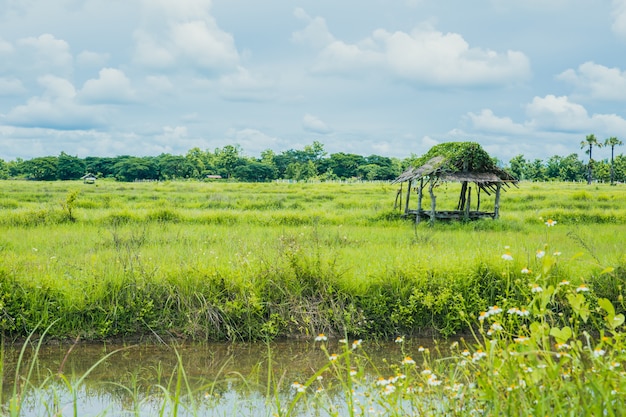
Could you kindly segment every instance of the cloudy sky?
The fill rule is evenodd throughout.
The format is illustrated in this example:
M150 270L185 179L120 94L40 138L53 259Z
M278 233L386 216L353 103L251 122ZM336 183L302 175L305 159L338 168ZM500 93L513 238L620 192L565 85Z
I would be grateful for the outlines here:
M424 153L435 143L474 140L505 162L520 153L531 159L576 153L583 157L579 142L592 132L601 140L614 135L626 142L626 0L240 0L0 0L0 159L9 160L66 153L80 157L93 156L184 154L193 147L212 150L231 144L239 144L247 156L258 156L262 150L300 149L316 140L324 144L326 151L398 157ZM608 150L599 150L597 158L609 157Z

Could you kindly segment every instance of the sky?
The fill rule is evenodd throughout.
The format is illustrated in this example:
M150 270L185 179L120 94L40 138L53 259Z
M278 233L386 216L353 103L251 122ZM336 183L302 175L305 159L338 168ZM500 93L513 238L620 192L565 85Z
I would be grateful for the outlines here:
M67 153L77 157L96 156L183 154L195 147L210 151L229 145L239 145L246 156L257 157L268 148L277 153L321 141L327 154L339 152L402 158L423 154L435 144L452 141L478 141L487 152L505 162L520 154L531 160L575 153L586 159L579 143L592 133L601 141L614 135L626 142L626 0L219 0L0 0L0 157L6 161ZM609 158L609 149L594 150L594 159Z

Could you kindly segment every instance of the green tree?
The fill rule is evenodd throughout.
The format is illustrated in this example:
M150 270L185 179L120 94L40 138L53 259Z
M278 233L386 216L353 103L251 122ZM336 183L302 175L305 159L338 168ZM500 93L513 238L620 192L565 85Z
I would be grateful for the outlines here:
M626 182L626 156L622 154L615 157L614 166L614 173L616 182L622 182L622 183Z
M559 179L566 181L579 181L584 178L585 172L585 168L583 163L578 158L577 154L573 153L564 158L561 159L559 167Z
M253 161L246 161L234 169L233 177L240 181L253 182L263 182L270 181L276 178L277 171L275 166L261 162L251 160Z
M159 169L159 179L167 180L176 179L183 179L192 177L194 173L195 168L187 158L183 156L167 154L162 154L156 157Z
M89 156L84 159L85 164L85 168L87 172L97 175L97 177L115 177L115 171L114 167L117 161L117 158L107 157L99 157Z
M623 142L616 137L611 137L604 140L604 146L610 146L611 148L611 158L610 177L610 181L611 185L614 185L614 150L615 146L619 146L623 145Z
M363 165L366 165L366 160L362 155L350 154L340 152L329 155L331 157L323 162L320 167L322 171L327 171L329 167L339 178L345 179L359 176L358 175L358 168Z
M521 153L510 159L508 171L516 178L520 180L524 180L525 179L526 166L527 162Z
M592 152L593 146L599 147L603 146L598 141L594 134L590 134L586 136L585 140L581 141L581 149L587 148L588 149L584 152L589 155L589 161L587 167L587 183L591 185L592 179L593 167L593 163Z
M542 159L536 159L526 164L524 172L525 177L533 181L544 181L546 178L546 168L543 163Z
M211 157L209 152L203 152L199 147L195 147L190 149L185 156L188 162L193 168L192 176L199 179L205 176L209 171L213 169L211 162L210 164Z
M86 166L85 161L81 159L76 156L72 156L65 153L66 152L62 152L57 159L57 179L62 180L72 180L81 178L85 173Z
M8 179L9 175L8 165L4 160L0 158L0 179Z
M153 157L141 157L123 156L118 158L118 163L117 161L114 167L115 173L115 178L120 181L125 181L129 182L137 180L154 179L158 179L158 174L157 165Z
M57 165L58 161L56 157L52 156L45 157L38 157L24 162L24 172L28 178L40 181L51 181L57 179Z
M242 148L238 145L226 145L221 149L219 148L215 149L215 164L217 168L222 176L230 178L233 173L235 168L243 163L242 158Z

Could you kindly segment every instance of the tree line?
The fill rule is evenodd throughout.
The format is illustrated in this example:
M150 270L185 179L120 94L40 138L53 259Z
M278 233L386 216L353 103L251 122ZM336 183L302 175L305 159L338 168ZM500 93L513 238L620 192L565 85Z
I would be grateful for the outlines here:
M126 155L111 157L90 156L81 158L62 152L57 156L38 157L27 160L18 158L12 161L0 160L0 179L24 179L45 181L81 179L87 172L99 178L113 178L119 181L202 179L218 177L245 182L264 182L282 179L302 181L314 179L320 181L353 179L370 180L393 180L419 157L413 154L404 159L386 157L377 155L364 156L356 154L339 152L328 155L322 143L315 141L299 150L292 149L278 153L267 149L258 158L245 156L241 147L237 145L227 145L212 151L193 148L183 155L162 154L157 156L145 156L141 157ZM614 150L621 142L611 144L611 160L594 161L591 157L592 148L602 146L597 140L589 145L589 135L584 143L590 157L587 165L574 153L565 157L553 156L546 160L526 160L523 155L517 155L505 166L497 160L495 162L520 180L541 181L557 180L566 181L580 181L593 179L606 182L613 181L626 182L626 158L622 154L615 156Z

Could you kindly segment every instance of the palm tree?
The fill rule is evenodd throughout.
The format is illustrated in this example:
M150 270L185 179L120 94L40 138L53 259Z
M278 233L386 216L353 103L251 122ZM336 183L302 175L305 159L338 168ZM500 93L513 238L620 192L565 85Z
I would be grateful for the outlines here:
M594 145L598 147L602 147L602 144L598 142L594 134L590 134L586 136L585 141L581 141L581 149L582 149L588 146L588 150L586 152L589 156L588 170L587 181L590 185L592 181L592 167L593 163L592 154L592 149Z
M615 146L619 146L623 145L623 142L616 137L611 137L604 140L604 146L610 146L611 148L611 158L610 177L610 181L611 185L614 185L614 150Z

